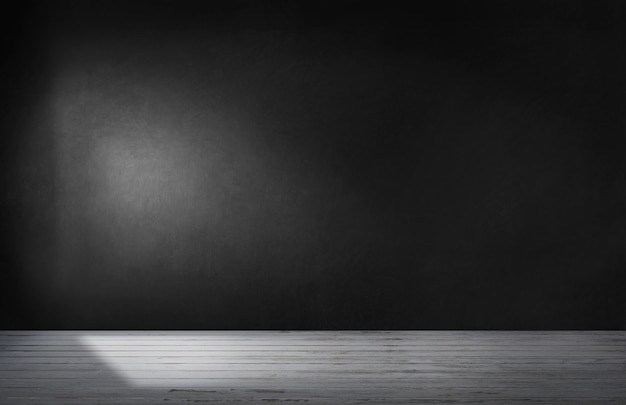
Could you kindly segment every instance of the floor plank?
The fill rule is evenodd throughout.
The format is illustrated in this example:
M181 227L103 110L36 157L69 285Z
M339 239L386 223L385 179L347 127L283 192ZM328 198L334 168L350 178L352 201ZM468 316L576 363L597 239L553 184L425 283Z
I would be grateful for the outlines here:
M251 331L0 331L0 404L79 404L227 403L386 404L516 404L626 404L626 332L617 331Z

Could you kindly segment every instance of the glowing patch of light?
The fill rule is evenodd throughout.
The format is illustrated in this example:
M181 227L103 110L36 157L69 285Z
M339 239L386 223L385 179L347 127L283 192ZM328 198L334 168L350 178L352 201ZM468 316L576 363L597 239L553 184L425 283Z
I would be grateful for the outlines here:
M183 341L171 340L176 335L168 335L167 339L157 336L133 335L125 336L85 334L79 337L80 343L90 349L91 353L132 387L165 387L169 388L210 387L238 387L248 386L251 380L257 380L257 384L265 384L276 376L271 370L251 370L245 349L241 351L224 348L224 344L228 344L229 340L228 336L221 336L217 345L210 345L213 340L189 342L190 335ZM268 353L268 360L274 360L275 353Z
M196 181L197 176L190 164L189 160L193 153L174 139L168 139L167 143L161 144L154 142L134 142L123 137L117 137L98 141L94 151L94 161L98 164L94 181L97 187L99 202L104 205L104 209L123 219L135 218L145 216L157 215L160 221L175 217L179 226L193 222L193 202L200 198Z
M79 63L64 62L59 68L50 102L54 120L56 167L55 179L58 203L57 240L61 241L56 266L60 285L69 286L94 254L110 252L99 264L111 274L131 269L136 271L159 267L162 262L172 264L167 268L183 271L183 262L177 255L200 227L209 227L219 219L220 194L215 189L221 180L218 169L221 153L217 147L209 147L217 133L210 128L212 123L196 120L185 126L182 119L193 106L193 97L172 98L170 93L181 94L175 78L152 82L138 78L131 87L123 84L127 71L114 69L107 76L96 66L91 70Z

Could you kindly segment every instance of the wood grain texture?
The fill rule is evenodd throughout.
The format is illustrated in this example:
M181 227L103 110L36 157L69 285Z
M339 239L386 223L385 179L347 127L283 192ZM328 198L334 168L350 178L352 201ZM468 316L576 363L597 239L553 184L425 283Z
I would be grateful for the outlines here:
M207 403L220 404L241 403L254 404L279 403L334 404L517 404L626 404L626 331L560 331L556 332L506 331L311 331L285 332L258 331L1 331L0 336L0 404L176 404Z

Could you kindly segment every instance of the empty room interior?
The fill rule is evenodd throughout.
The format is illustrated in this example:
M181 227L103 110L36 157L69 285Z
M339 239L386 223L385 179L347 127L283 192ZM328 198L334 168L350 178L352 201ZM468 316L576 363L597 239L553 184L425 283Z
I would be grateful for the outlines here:
M618 0L473 1L239 0L33 0L8 2L1 27L0 164L0 404L32 404L393 404L626 404L626 3Z

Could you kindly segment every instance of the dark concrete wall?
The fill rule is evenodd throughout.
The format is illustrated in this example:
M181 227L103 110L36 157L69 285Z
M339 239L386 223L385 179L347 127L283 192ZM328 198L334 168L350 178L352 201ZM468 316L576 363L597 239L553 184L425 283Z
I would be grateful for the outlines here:
M3 34L7 48L3 74L2 203L3 328L457 328L620 328L625 326L624 257L625 224L623 8L619 2L452 2L410 10L395 2L366 6L358 2L41 2L24 5Z

